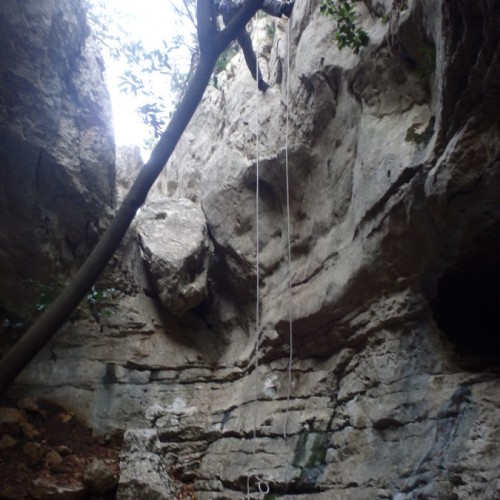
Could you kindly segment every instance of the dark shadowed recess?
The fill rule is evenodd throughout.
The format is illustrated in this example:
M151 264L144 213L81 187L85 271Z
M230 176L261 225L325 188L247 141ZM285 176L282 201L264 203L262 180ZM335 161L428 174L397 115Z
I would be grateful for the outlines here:
M500 372L500 222L496 222L483 231L471 241L464 245L456 261L438 281L437 294L431 305L436 323L454 345L463 368L478 372L489 368Z

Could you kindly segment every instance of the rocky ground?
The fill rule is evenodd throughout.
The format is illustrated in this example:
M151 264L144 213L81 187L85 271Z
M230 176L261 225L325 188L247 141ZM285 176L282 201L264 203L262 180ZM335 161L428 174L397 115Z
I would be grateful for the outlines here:
M100 438L94 437L91 430L80 423L73 414L56 405L30 398L26 398L16 401L1 400L0 413L0 499L77 499L90 498L109 499L115 497L119 473L119 451L121 436L117 435Z
M138 460L134 463L127 462L126 478L122 478L125 483L117 494L117 489L120 476L120 452L123 436L120 431L104 436L94 436L92 430L80 422L74 414L53 403L30 397L17 400L0 399L0 500L19 500L26 499L49 500L110 500L116 498L128 499L137 498L136 484L128 469L139 470ZM169 498L177 500L195 500L193 484L188 484L173 480L170 483L171 491Z

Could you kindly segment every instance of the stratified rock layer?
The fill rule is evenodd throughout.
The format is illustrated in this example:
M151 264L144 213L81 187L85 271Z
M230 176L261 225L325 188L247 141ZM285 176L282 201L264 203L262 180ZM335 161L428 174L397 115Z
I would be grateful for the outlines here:
M166 173L150 200L166 197L189 198L202 208L214 250L208 301L176 318L160 306L132 236L110 267L120 294L109 316L89 317L65 328L19 379L17 391L27 386L52 399L66 402L102 432L117 428L130 428L122 456L128 475L118 488L125 499L134 495L141 477L167 499L181 482L194 484L197 499L227 499L263 497L263 492L289 498L330 499L499 498L500 384L498 378L498 292L485 288L500 278L500 135L497 111L500 104L500 5L492 0L357 2L360 20L371 41L358 55L335 48L333 21L320 14L318 1L298 0L291 20L272 21L276 33L268 61L269 91L259 93L242 63L235 78L219 78L220 88L210 90L178 147ZM259 189L260 339L256 339L256 119L259 123ZM286 110L290 117L288 143L291 243L291 300L288 291L285 143ZM293 320L293 359L289 392L289 307ZM144 459L142 472L129 467L138 451ZM290 30L290 70L286 62L286 29ZM258 347L259 368L254 362Z

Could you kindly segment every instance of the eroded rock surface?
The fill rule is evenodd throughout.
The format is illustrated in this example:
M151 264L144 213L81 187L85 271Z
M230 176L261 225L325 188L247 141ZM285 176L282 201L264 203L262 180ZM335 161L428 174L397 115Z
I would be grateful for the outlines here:
M1 3L0 66L0 258L2 264L0 295L3 322L10 326L18 321L28 322L35 311L35 306L41 294L57 294L55 290L80 263L96 243L105 223L104 218L114 204L115 192L114 142L111 121L110 101L103 77L103 62L87 25L84 3L78 0L64 2L40 1L15 2L10 0Z
M163 459L161 447L157 434L154 430L130 430L125 433L121 459L121 471L117 497L131 500L142 497L154 500L172 500L176 498L171 491L171 479Z
M227 499L263 497L268 486L270 495L315 499L497 498L500 494L498 478L500 429L498 418L500 399L498 342L497 292L488 292L483 283L494 283L499 271L500 180L499 79L500 5L492 0L466 1L357 2L360 20L371 41L358 55L335 48L333 22L320 14L318 1L298 0L291 21L270 21L277 30L266 68L272 87L264 94L258 93L243 62L234 77L222 78L220 88L209 90L149 203L151 207L168 195L175 200L189 199L203 211L214 252L210 279L211 301L175 316L163 308L142 259L133 233L113 261L106 277L120 292L109 306L113 315L83 316L65 328L20 377L15 390L31 390L72 407L100 432L130 428L121 459L129 475L121 479L136 488L152 483L160 499L179 492L179 484L193 485L197 499ZM285 165L285 120L287 106L290 119L288 141L292 276L293 361L289 391L289 315ZM259 119L260 338L256 337L256 165L255 126ZM290 29L290 72L286 63L286 29ZM460 321L453 321L459 297ZM141 468L132 466L139 451ZM254 363L258 344L259 368Z
M161 303L167 311L180 316L198 306L208 298L208 273L210 264L211 248L204 214L198 206L188 199L165 199L149 203L141 211L138 221L141 247L147 268Z

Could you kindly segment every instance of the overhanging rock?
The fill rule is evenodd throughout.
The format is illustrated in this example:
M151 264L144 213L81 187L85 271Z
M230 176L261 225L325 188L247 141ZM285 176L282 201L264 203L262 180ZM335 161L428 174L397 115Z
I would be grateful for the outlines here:
M188 199L166 199L154 201L142 210L140 216L140 238L144 259L160 301L164 308L175 315L180 316L199 305L209 297L208 273L212 252L211 244L209 240L205 217L201 209Z

